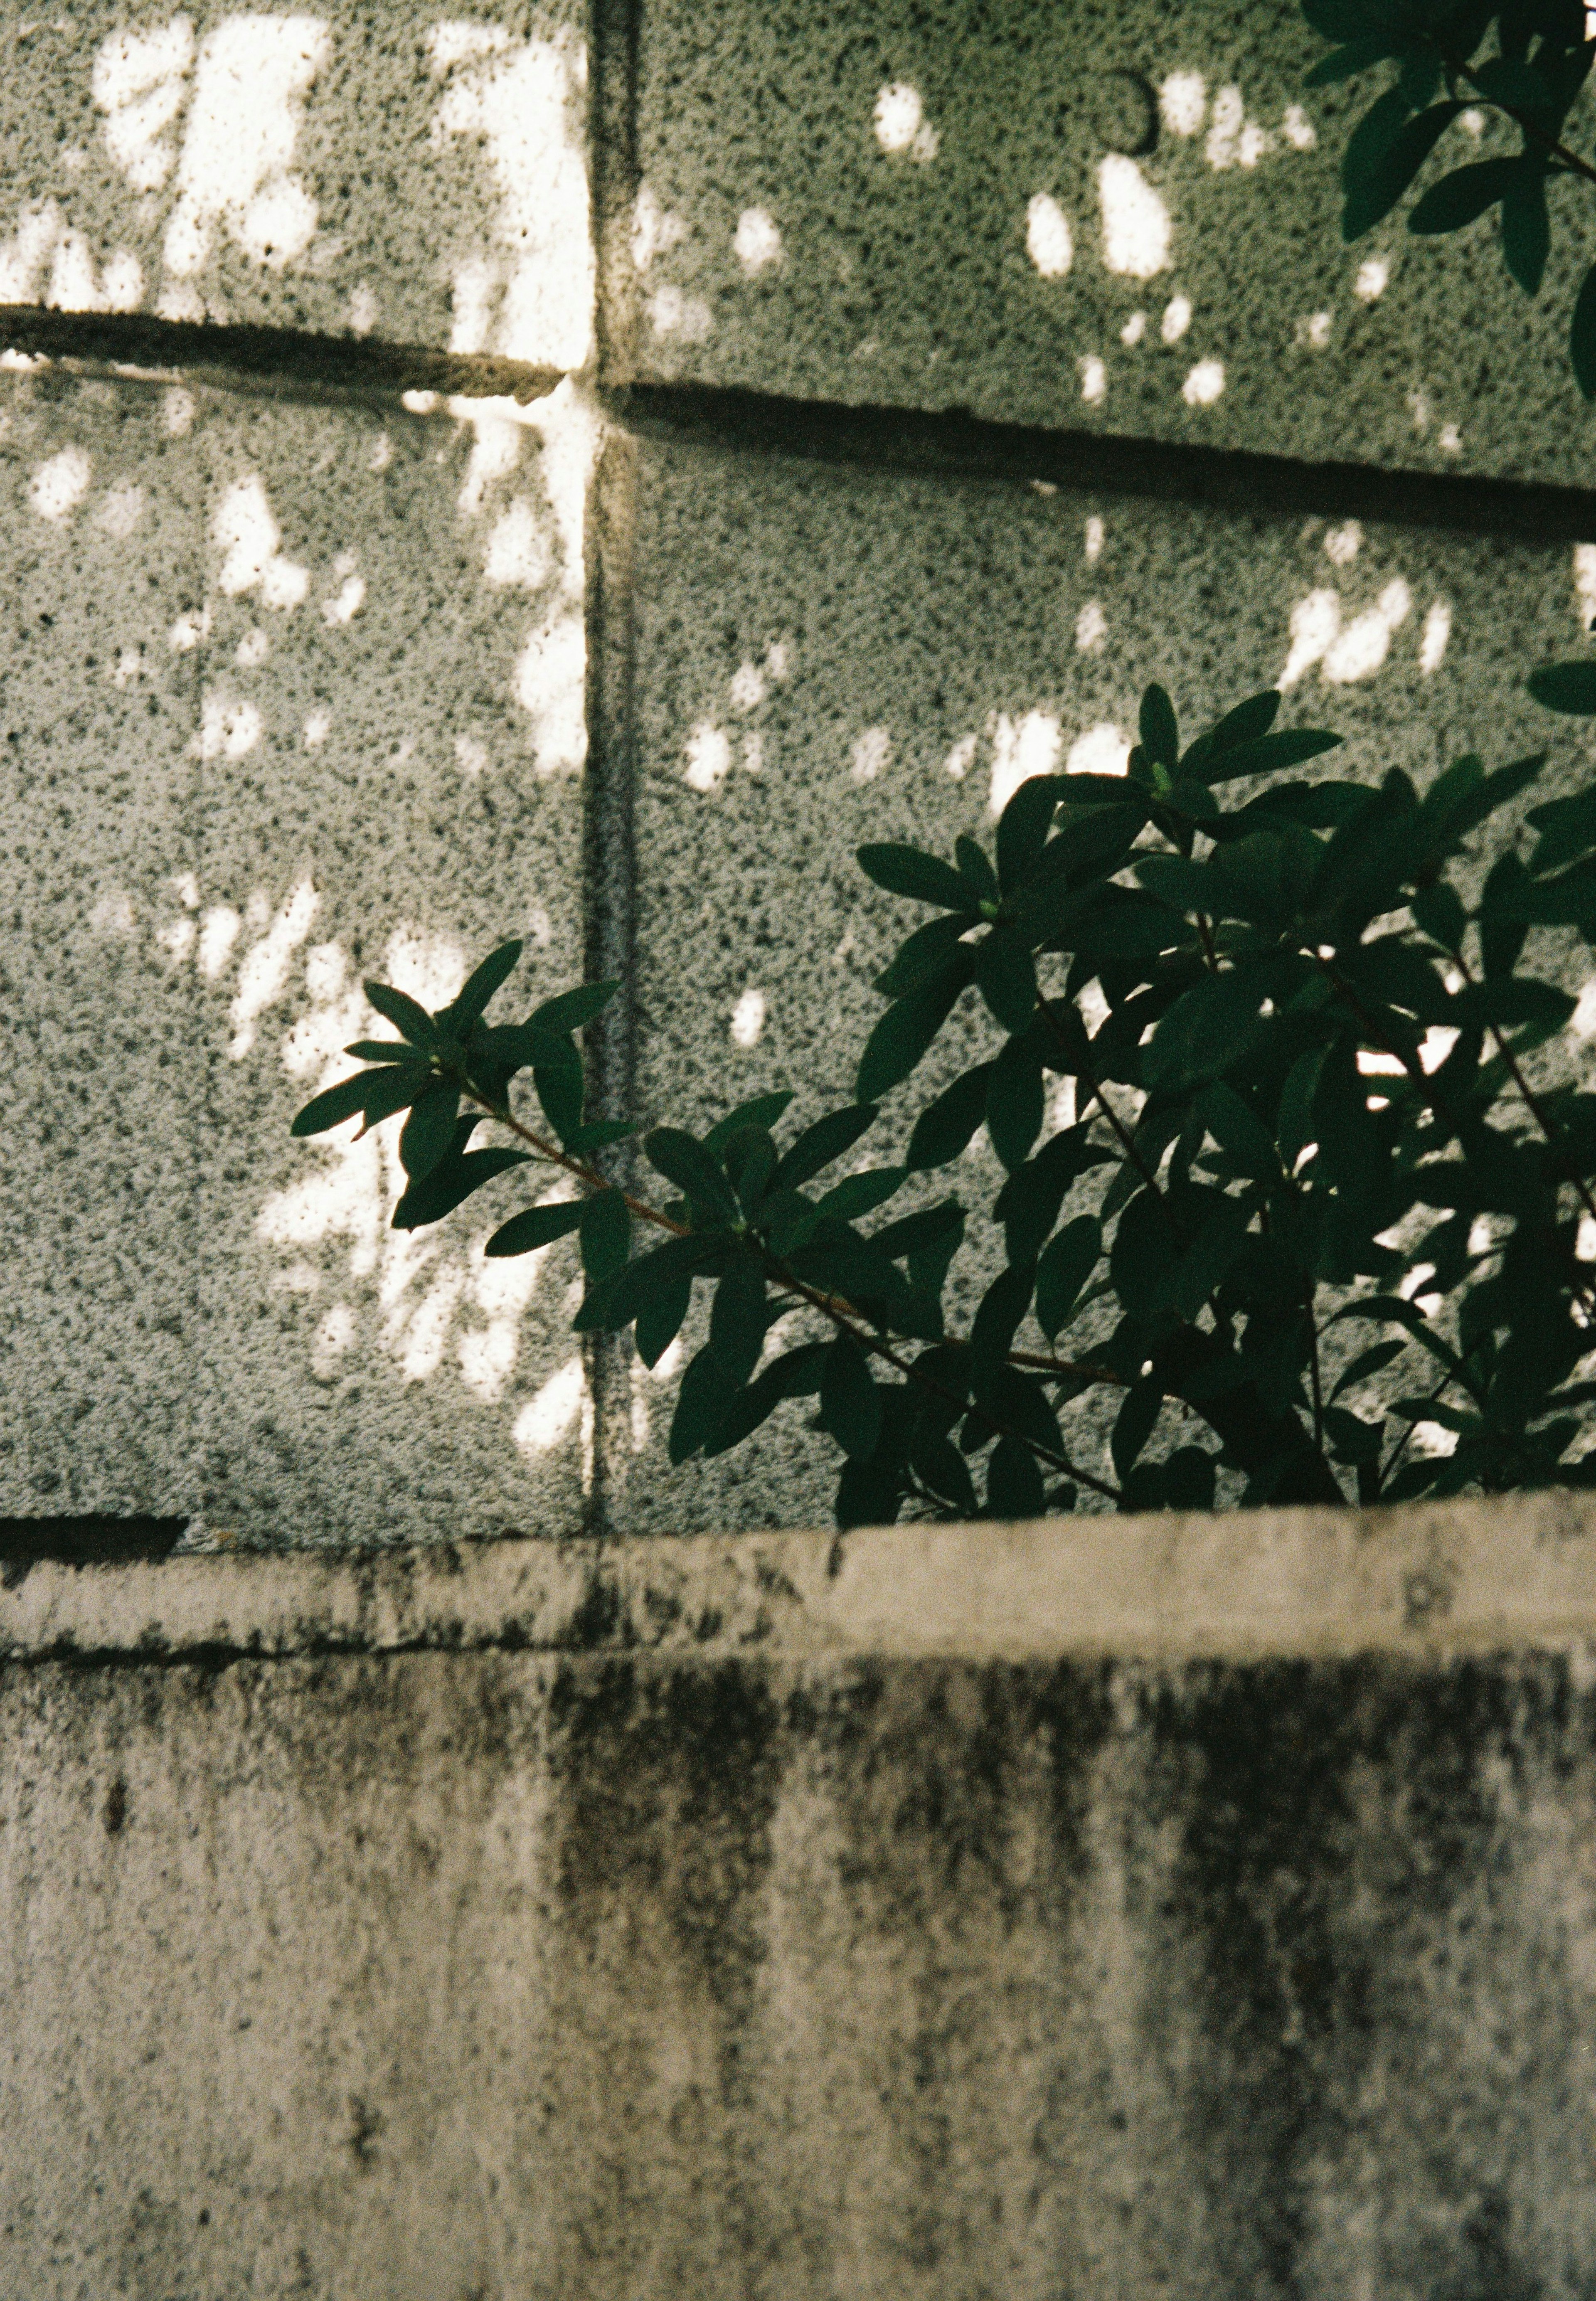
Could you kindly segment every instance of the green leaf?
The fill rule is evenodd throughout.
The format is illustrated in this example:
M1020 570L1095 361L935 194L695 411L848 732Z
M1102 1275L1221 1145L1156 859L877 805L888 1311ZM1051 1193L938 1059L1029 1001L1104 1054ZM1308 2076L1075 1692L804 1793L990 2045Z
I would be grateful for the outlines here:
M368 979L363 986L369 1003L417 1048L430 1050L437 1043L439 1035L432 1017L414 1000L391 986Z
M1015 1033L1025 1031L1035 1011L1038 993L1036 976L1031 952L1024 940L1010 927L1000 925L994 927L974 948L974 978L990 1012L1004 1030Z
M657 1248L633 1259L605 1279L590 1287L572 1324L575 1332L618 1331L629 1325L656 1295L695 1276L717 1275L728 1268L737 1251L735 1243L724 1234L674 1236Z
M562 1143L567 1143L581 1130L585 1087L581 1058L569 1037L541 1042L531 1075L542 1109Z
M1272 733L1230 746L1224 753L1202 762L1198 770L1205 782L1211 784L1252 775L1281 772L1340 746L1345 739L1329 730L1301 729Z
M965 1150L986 1116L988 1083L994 1066L988 1062L965 1072L932 1101L921 1115L913 1130L904 1160L912 1173L948 1164Z
M1529 929L1522 915L1522 899L1530 883L1529 875L1517 853L1510 849L1499 857L1488 874L1481 894L1478 918L1483 970L1487 980L1510 975L1522 950Z
M827 1350L821 1382L819 1422L853 1460L868 1460L874 1453L882 1433L882 1410L867 1355L849 1335L840 1335Z
M1093 1275L1101 1255L1101 1227L1095 1216L1082 1215L1065 1226L1045 1248L1036 1270L1035 1301L1038 1322L1051 1343L1068 1323L1082 1292Z
M976 1397L990 1403L992 1375L1001 1367L1014 1343L1015 1336L1031 1305L1036 1274L1036 1265L1025 1264L1003 1269L988 1287L975 1315L970 1339L972 1376Z
M714 1351L707 1344L690 1360L683 1372L668 1443L668 1457L673 1466L684 1462L716 1435L736 1402L740 1385L731 1383Z
M762 1263L756 1254L738 1255L717 1284L710 1318L709 1344L728 1376L740 1388L748 1383L760 1355L772 1315L767 1305L765 1278Z
M1454 955L1459 950L1467 925L1467 916L1455 891L1448 883L1441 881L1416 893L1409 900L1413 916L1421 932Z
M1179 761L1178 729L1174 710L1166 690L1155 682L1145 689L1140 707L1139 728L1141 748L1149 759L1173 775Z
M1273 1181L1278 1177L1280 1169L1274 1138L1252 1109L1227 1083L1219 1080L1207 1090L1197 1107L1206 1127L1241 1176L1258 1181Z
M1163 1409L1163 1393L1156 1380L1139 1380L1129 1388L1117 1413L1110 1440L1110 1451L1117 1475L1124 1480L1139 1460Z
M1328 1405L1324 1411L1324 1427L1332 1442L1335 1461L1354 1466L1372 1464L1378 1460L1383 1443L1383 1421L1370 1424L1346 1410Z
M969 888L954 866L914 847L901 844L873 844L856 849L856 860L868 877L890 892L973 916L977 908Z
M1005 896L1015 891L1034 867L1040 856L1061 797L1064 778L1040 774L1024 780L1011 796L998 823L995 843L998 880Z
M777 1359L740 1393L704 1448L706 1460L725 1452L752 1434L786 1398L813 1394L819 1387L827 1344L809 1342Z
M1588 853L1596 846L1596 786L1591 786L1574 797L1541 805L1527 812L1526 822L1538 834L1537 843L1529 867L1539 877L1559 866Z
M1421 235L1446 233L1469 224L1506 195L1517 181L1523 163L1518 158L1498 158L1464 166L1447 174L1427 190L1415 205L1407 223L1410 232Z
M1406 1340L1387 1340L1358 1353L1343 1370L1329 1393L1330 1401L1334 1400L1382 1370L1408 1348Z
M381 1065L399 1064L414 1059L416 1050L406 1042L362 1040L347 1044L341 1051L365 1062Z
M1384 61L1391 53L1391 42L1385 35L1375 34L1348 43L1321 60L1307 75L1302 85L1308 88L1333 85L1358 74Z
M1042 1125L1044 1100L1043 1068L1040 1059L1032 1050L1026 1037L1011 1037L989 1071L986 1109L988 1127L993 1147L1005 1167L1012 1171L1026 1159Z
M840 1531L894 1523L905 1488L897 1467L848 1460L842 1464L834 1504L835 1521Z
M873 1028L862 1056L855 1088L859 1103L871 1102L908 1076L925 1055L973 973L973 954L969 946L961 944L938 975L888 1008Z
M794 1099L793 1090L781 1090L755 1097L736 1107L709 1129L704 1140L704 1148L716 1157L722 1156L736 1134L748 1130L768 1130L775 1125Z
M1574 306L1570 326L1569 347L1571 363L1578 387L1586 400L1596 398L1596 264L1592 264L1584 275Z
M740 1213L735 1198L721 1167L704 1145L683 1129L660 1126L642 1138L642 1148L651 1165L713 1221L727 1224L735 1222Z
M1149 1092L1169 1094L1215 1077L1249 1053L1262 1034L1258 989L1250 979L1227 973L1207 976L1176 1000L1157 1025L1153 1038L1142 1054L1143 1081Z
M1202 763L1268 734L1283 700L1277 689L1266 690L1236 706L1191 745L1179 764L1182 774L1202 774Z
M366 1129L410 1104L426 1087L431 1076L430 1068L413 1064L360 1072L318 1094L297 1114L290 1127L291 1135L301 1138L327 1131L357 1115L363 1115Z
M580 1226L581 1259L589 1281L597 1283L625 1265L630 1254L631 1215L622 1191L613 1188L592 1193L582 1204Z
M1022 1441L1010 1435L999 1438L988 1461L986 1469L987 1496L984 1516L1009 1522L1032 1520L1042 1517L1046 1509L1044 1481L1036 1456Z
M850 1149L879 1116L879 1106L873 1102L844 1107L822 1117L801 1133L776 1165L772 1188L796 1190Z
M1572 715L1596 715L1596 659L1544 666L1531 674L1525 683L1532 699L1552 711ZM1596 397L1596 381L1586 397ZM1596 312L1592 323L1596 334ZM1596 266L1592 276L1596 279Z
M506 1148L488 1148L442 1159L423 1181L410 1184L395 1208L390 1226L397 1230L413 1230L429 1226L443 1218L483 1184L520 1164L530 1163L530 1153ZM474 1126L478 1120L472 1117L460 1122L462 1127Z
M1214 1458L1200 1448L1191 1444L1175 1450L1163 1464L1164 1505L1170 1510L1187 1511L1208 1511L1214 1508L1216 1477Z
M606 1147L633 1135L639 1131L634 1122L617 1120L598 1120L585 1123L564 1135L564 1147L572 1152L585 1155L597 1149Z
M1394 88L1380 97L1353 131L1343 159L1342 181L1347 195L1341 220L1342 238L1350 244L1389 213L1407 190L1445 129L1467 107L1456 100L1435 105L1409 118L1407 97Z
M553 997L535 1008L523 1027L528 1033L539 1036L564 1037L593 1019L609 1004L621 986L617 979L581 986Z
M440 1079L426 1088L415 1100L399 1138L400 1162L412 1183L422 1181L447 1154L453 1142L460 1093L455 1084Z
M901 1166L893 1166L849 1176L823 1194L816 1204L816 1217L851 1221L885 1202L901 1188L910 1170Z
M690 1305L692 1277L683 1276L656 1287L637 1313L634 1326L634 1345L645 1366L653 1368L677 1336Z
M904 996L936 975L970 925L965 915L942 916L927 922L907 938L888 966L873 979L872 987L883 996L894 999Z
M1508 272L1525 293L1533 297L1538 294L1550 247L1550 230L1547 203L1545 166L1539 159L1530 158L1521 163L1517 178L1502 202L1501 230L1503 256Z
M965 834L961 834L955 841L955 852L960 876L977 905L998 905L1000 895L999 886L991 863L979 842Z
M581 1200L569 1200L528 1209L513 1217L489 1237L484 1250L485 1255L494 1259L517 1256L540 1248L578 1229L583 1211Z
M523 944L520 940L511 940L500 945L479 964L468 977L459 995L444 1012L457 1030L464 1031L482 1015L492 998L510 975L522 955Z
M925 1487L968 1518L974 1518L980 1506L969 1470L957 1447L928 1421L922 1420L910 1442L909 1465Z

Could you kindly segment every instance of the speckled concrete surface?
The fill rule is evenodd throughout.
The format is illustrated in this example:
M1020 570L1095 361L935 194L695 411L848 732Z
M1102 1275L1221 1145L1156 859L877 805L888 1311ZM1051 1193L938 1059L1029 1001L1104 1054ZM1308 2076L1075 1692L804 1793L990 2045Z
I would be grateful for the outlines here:
M1180 8L1005 0L990 9L792 0L756 12L643 0L639 52L637 359L641 372L818 398L973 410L997 418L1329 458L1578 480L1588 475L1595 421L1570 380L1563 347L1585 247L1578 201L1557 206L1551 265L1533 305L1504 275L1493 221L1445 241L1415 241L1399 213L1349 248L1340 241L1337 171L1348 129L1383 82L1303 93L1305 71L1326 51L1291 0L1214 0ZM1432 172L1500 148L1458 126Z
M581 1520L581 1377L560 1306L573 1274L562 1251L496 1272L482 1266L480 1241L514 1202L509 1183L419 1241L385 1229L398 1173L390 1123L363 1144L290 1142L288 1120L371 1021L357 985L369 970L442 1000L489 938L527 936L529 987L561 988L580 971L582 506L591 425L569 397L518 414L477 402L468 421L151 388L63 385L46 375L12 383L4 438L21 609L4 658L7 825L14 874L5 925L9 1017L36 1124L9 1131L4 1501L18 1514L152 1509L254 1537L424 1536L470 1527L571 1532Z
M1163 1569L1191 1587L1169 1522L1135 1552L1115 1659L1076 1649L1049 1529L962 1531L915 1562L898 1535L856 1537L835 1584L815 1543L637 1545L627 1605L556 1605L529 1648L443 1651L479 1569L504 1594L503 1552L461 1552L409 1626L422 1650L319 1652L315 1631L273 1660L211 1648L0 1666L1 2287L35 2301L105 2293L500 2301L528 2294L856 2301L1179 2293L1203 2301L1578 2299L1596 2277L1591 1941L1596 1922L1596 1728L1590 1533L1566 1503L1503 1523L1478 1504L1365 1525L1313 1583L1339 1625L1327 1649L1265 1569L1249 1586L1268 1627L1247 1660L1198 1627L1167 1643ZM1024 1660L947 1601L991 1544L1015 1619L1041 1617L1057 1644ZM1450 1647L1448 1589L1414 1614L1411 1560L1455 1571L1458 1625L1502 1611L1496 1651ZM247 1638L250 1602L226 1561L163 1566L180 1616L210 1573L228 1577L231 1631ZM898 1651L872 1595L907 1628L921 1607L948 1627L936 1656ZM1233 1530L1238 1563L1309 1535L1282 1517ZM522 1601L568 1580L570 1561L538 1544ZM1538 1636L1522 1584L1574 1601ZM373 1631L402 1562L367 1568ZM272 1566L260 1565L262 1619L282 1614ZM1204 1555L1232 1529L1191 1526Z
M776 457L649 446L639 479L638 650L640 1096L649 1117L707 1121L744 1096L784 1084L799 1092L790 1124L850 1097L856 1061L882 1004L869 983L921 911L875 891L852 858L865 839L911 839L948 854L959 832L990 833L993 810L1024 772L1123 759L1144 682L1163 680L1192 732L1250 691L1285 682L1283 724L1333 726L1349 739L1325 769L1372 779L1399 765L1420 781L1471 747L1498 763L1546 747L1549 793L1590 773L1593 738L1579 723L1553 720L1521 691L1527 665L1580 648L1590 554L1319 519L1245 517L1141 499L823 466ZM628 1526L799 1523L829 1509L831 1469L794 1407L722 1461L672 1471L664 1460L669 1402L638 1368L639 1432L650 1431L626 1482ZM860 1166L890 1159L920 1106L918 1073L854 1154ZM971 994L951 1025L947 1075L978 1058L994 1028ZM934 1184L989 1208L998 1171L977 1153ZM1568 951L1570 986L1583 983L1588 962Z
M64 309L148 310L170 318L270 324L581 366L590 351L592 280L587 238L585 29L581 11L556 0L525 0L469 17L414 4L259 13L213 6L138 13L87 0L41 12L8 2L0 16L0 133L8 158L0 215L0 303L46 302Z

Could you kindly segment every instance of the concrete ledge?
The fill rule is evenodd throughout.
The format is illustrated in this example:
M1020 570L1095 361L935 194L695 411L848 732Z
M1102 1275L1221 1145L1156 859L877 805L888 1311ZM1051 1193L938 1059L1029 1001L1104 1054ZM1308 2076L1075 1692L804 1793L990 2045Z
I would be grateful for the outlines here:
M1552 1494L1364 1513L1293 1510L1241 1515L1065 1519L1019 1526L897 1526L837 1537L823 1532L648 1539L616 1547L529 1541L427 1545L350 1555L202 1552L105 1567L36 1563L13 1591L0 1591L0 1656L113 1661L444 1650L618 1651L988 1661L1107 1657L1167 1661L1402 1653L1426 1657L1510 1650L1596 1652L1596 1502Z

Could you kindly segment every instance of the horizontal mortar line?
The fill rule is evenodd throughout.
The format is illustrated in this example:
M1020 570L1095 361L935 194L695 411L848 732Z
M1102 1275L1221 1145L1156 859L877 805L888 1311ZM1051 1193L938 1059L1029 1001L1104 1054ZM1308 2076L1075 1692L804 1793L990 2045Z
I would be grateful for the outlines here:
M9 349L32 356L171 373L209 373L280 379L326 387L433 391L457 397L513 397L522 402L547 395L564 378L565 370L491 355L465 355L363 338L327 336L288 328L168 320L143 314L87 314L13 304L0 305L0 341Z
M605 394L612 415L645 437L779 453L806 460L891 470L911 470L1109 491L1267 516L1307 513L1546 544L1596 540L1596 490L1509 479L1398 469L1345 462L1313 462L1263 452L1001 423L958 410L932 411L783 397L694 383L634 383Z

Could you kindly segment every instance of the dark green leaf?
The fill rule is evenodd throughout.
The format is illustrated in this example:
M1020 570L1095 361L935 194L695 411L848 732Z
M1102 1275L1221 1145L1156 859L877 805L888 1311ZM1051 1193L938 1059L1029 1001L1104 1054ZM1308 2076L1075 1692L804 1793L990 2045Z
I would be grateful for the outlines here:
M1000 889L991 863L979 842L962 833L955 841L955 850L959 874L975 904L996 906L999 901Z
M873 988L883 996L894 999L903 997L936 975L969 927L969 920L963 915L942 916L928 922L907 937L888 966L873 979Z
M855 1090L860 1103L871 1102L910 1075L929 1049L973 975L973 952L962 943L938 975L887 1009L873 1030L861 1058Z
M409 1042L402 1041L379 1041L361 1040L347 1045L342 1051L364 1062L383 1065L414 1061L416 1050Z
M1468 918L1455 891L1444 882L1438 882L1411 897L1411 908L1415 921L1422 933L1454 955L1460 950Z
M1214 1507L1216 1473L1214 1458L1199 1447L1188 1445L1175 1450L1162 1465L1165 1507L1182 1511L1208 1511Z
M1550 249L1550 238L1544 164L1536 157L1521 162L1517 178L1502 202L1501 226L1503 257L1509 273L1525 292L1533 297L1538 294Z
M1409 118L1408 100L1399 90L1391 90L1376 101L1351 134L1343 160L1342 182L1347 195L1341 220L1342 238L1349 243L1372 228L1395 206L1415 178L1442 132L1466 106L1456 100L1437 104Z
M726 1415L703 1447L706 1460L723 1453L750 1435L786 1398L813 1394L819 1388L827 1345L819 1342L803 1344L776 1360L737 1396Z
M513 1257L537 1250L578 1229L582 1215L582 1201L570 1200L528 1209L509 1218L488 1241L483 1252L489 1258Z
M660 1126L642 1138L642 1148L651 1165L714 1221L731 1224L737 1219L739 1208L724 1173L705 1146L683 1129Z
M882 1404L866 1354L849 1335L840 1335L827 1349L820 1387L820 1424L855 1460L866 1460L874 1453L882 1431Z
M987 1123L992 1145L1006 1169L1014 1170L1026 1159L1040 1128L1043 1116L1044 1092L1042 1063L1025 1037L1011 1037L989 1071L987 1095Z
M1325 1430L1332 1442L1334 1459L1344 1465L1367 1465L1378 1460L1383 1443L1383 1422L1368 1423L1344 1409L1327 1405L1323 1417Z
M391 986L368 980L363 987L370 1004L417 1047L428 1050L437 1044L438 1033L431 1017L414 1000Z
M1478 920L1483 968L1487 980L1510 975L1522 950L1529 929L1522 915L1524 896L1530 878L1516 852L1510 850L1499 857L1487 876L1481 896Z
M1163 1400L1161 1386L1154 1380L1139 1380L1129 1388L1117 1413L1110 1442L1110 1451L1117 1476L1125 1478L1141 1456L1162 1410Z
M967 1466L956 1446L931 1423L923 1420L910 1443L909 1460L913 1471L931 1492L967 1517L974 1518L980 1507Z
M541 1041L533 1067L533 1084L545 1115L563 1144L568 1142L581 1128L585 1084L581 1059L572 1040L567 1038Z
M654 1368L678 1335L690 1303L692 1277L682 1276L664 1284L653 1291L637 1313L634 1326L634 1345L645 1366Z
M1013 1033L1025 1031L1035 1011L1038 992L1034 966L1025 941L1011 928L999 924L974 949L974 979L993 1017L1004 1029Z
M1260 1035L1258 992L1250 979L1229 973L1206 976L1175 1001L1159 1023L1142 1057L1143 1080L1149 1090L1167 1094L1216 1076L1249 1052Z
M1211 784L1256 774L1279 772L1339 747L1344 739L1328 730L1304 729L1285 731L1236 743L1219 755L1208 757L1198 769L1205 782Z
M743 1253L733 1259L716 1287L710 1321L709 1344L732 1383L740 1388L748 1382L761 1353L771 1315L767 1306L765 1271L756 1254Z
M1544 666L1530 675L1525 683L1531 696L1546 708L1571 715L1596 715L1596 659ZM1585 395L1596 397L1596 308L1593 308L1592 388ZM1592 278L1596 278L1596 267L1592 267Z
M928 1106L915 1123L905 1157L909 1171L917 1172L946 1164L964 1152L986 1115L988 1086L993 1065L984 1063L962 1075Z
M413 1184L426 1178L448 1151L453 1141L459 1100L459 1090L454 1084L440 1080L428 1086L415 1100L400 1135L399 1150L402 1166Z
M1028 1264L1005 1269L989 1286L976 1312L970 1340L972 1375L977 1399L989 1398L992 1371L1006 1360L1018 1328L1029 1309L1036 1275L1036 1266Z
M1096 1217L1083 1214L1065 1226L1044 1250L1036 1274L1035 1298L1038 1322L1050 1341L1067 1325L1081 1294L1094 1272L1101 1254L1101 1228Z
M711 1128L704 1139L704 1147L717 1158L723 1153L735 1135L747 1130L767 1130L774 1126L794 1099L794 1090L782 1090L757 1096L734 1108Z
M834 1504L835 1520L840 1531L894 1522L905 1487L897 1467L848 1460L842 1464Z
M1354 76L1385 60L1391 52L1389 37L1376 33L1346 44L1321 60L1306 76L1303 86L1309 88L1334 84Z
M644 1306L659 1293L696 1275L717 1275L728 1267L736 1251L734 1242L723 1234L673 1237L648 1253L636 1258L605 1280L590 1287L572 1324L577 1332L621 1330L639 1316Z
M588 1279L595 1284L625 1265L630 1254L631 1217L623 1194L613 1188L593 1193L583 1203L580 1226L581 1258Z
M1173 775L1180 757L1175 711L1166 690L1155 682L1145 689L1140 707L1139 728L1141 745L1148 758Z
M429 1068L409 1064L360 1072L317 1095L297 1114L289 1132L297 1138L322 1133L361 1114L368 1128L411 1103L426 1087L431 1075Z
M1473 163L1450 172L1429 188L1417 202L1408 218L1408 231L1421 235L1445 233L1469 224L1508 193L1517 179L1523 165L1521 159L1505 157Z
M504 942L480 963L467 979L460 993L445 1012L456 1029L464 1032L481 1016L494 995L508 977L520 959L524 946L519 939Z
M995 845L998 878L1003 894L1013 892L1033 868L1040 858L1063 791L1063 777L1032 775L1019 784L1006 805L997 828Z
M597 1120L585 1123L564 1135L564 1146L572 1152L585 1155L595 1150L609 1146L636 1134L638 1130L634 1122L616 1120Z
M879 1115L879 1105L873 1103L844 1107L823 1117L801 1133L777 1164L773 1179L773 1188L797 1189L851 1148Z
M890 1199L901 1187L909 1171L906 1167L894 1166L861 1173L847 1177L823 1195L816 1204L816 1217L852 1221Z
M890 892L974 916L976 906L970 889L951 865L910 846L899 844L873 844L856 849L856 859L867 876Z
M397 1230L414 1230L440 1220L484 1184L516 1166L530 1162L530 1153L506 1148L488 1148L441 1159L422 1182L410 1184L395 1208L391 1226ZM478 1122L473 1118L460 1122L463 1126L473 1126Z
M1040 1468L1032 1451L1017 1438L1007 1436L999 1439L987 1463L987 1495L985 1515L997 1520L1023 1521L1041 1518L1046 1509L1044 1484Z
M1578 387L1587 400L1596 398L1596 264L1592 264L1584 275L1575 304L1570 325L1569 347L1571 363ZM1553 708L1569 707L1552 704ZM1583 710L1587 706L1575 707Z
M714 1352L706 1345L690 1360L683 1372L668 1443L669 1460L675 1466L688 1460L716 1435L736 1402L740 1385L732 1382Z
M1339 1377L1329 1393L1330 1401L1337 1399L1345 1392L1371 1378L1399 1356L1408 1346L1404 1340L1390 1340L1374 1345L1355 1356Z
M557 995L535 1008L523 1027L529 1033L538 1036L563 1037L589 1022L608 1005L620 987L618 979L580 986Z

